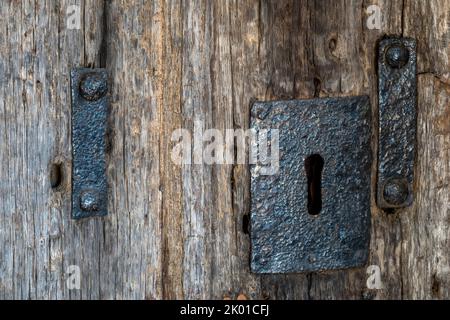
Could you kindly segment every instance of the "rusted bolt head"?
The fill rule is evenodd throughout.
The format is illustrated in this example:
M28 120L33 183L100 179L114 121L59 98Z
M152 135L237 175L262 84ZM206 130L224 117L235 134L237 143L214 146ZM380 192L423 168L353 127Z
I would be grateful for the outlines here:
M81 81L79 86L80 92L83 98L90 101L94 101L99 99L105 95L107 91L107 83L105 79L99 74L95 73L89 73L84 76Z
M400 44L396 44L387 48L385 55L386 61L391 68L401 68L405 65L406 65L409 59L409 53L408 49L404 46Z
M391 205L395 206L399 206L406 202L408 198L409 194L408 186L406 180L404 179L390 178L385 184L383 190L383 197L386 202Z
M88 190L90 191L85 191L81 193L80 198L80 206L82 210L87 211L98 211L99 207L99 200L98 193L92 190Z
M253 115L258 119L260 120L264 120L270 112L270 108L269 110L263 106L259 105L254 111Z

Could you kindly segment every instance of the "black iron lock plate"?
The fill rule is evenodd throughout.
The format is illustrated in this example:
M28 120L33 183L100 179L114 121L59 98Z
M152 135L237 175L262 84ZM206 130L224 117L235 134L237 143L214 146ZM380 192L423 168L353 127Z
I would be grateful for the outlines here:
M107 94L107 75L105 69L96 69L78 68L71 71L72 121L72 219L79 219L94 216L103 216L107 214L107 190L106 167L106 130L108 109Z
M409 38L390 37L382 40L379 45L378 60L379 118L378 178L377 189L377 202L379 207L385 209L392 209L404 207L411 205L413 201L414 162L416 139L416 97L417 93L416 76L416 40Z
M364 265L369 254L370 224L370 203L371 137L370 104L368 96L357 97L265 102L257 102L252 106L251 127L257 133L272 134L277 130L279 138L279 171L263 175L262 167L259 162L268 154L261 155L261 140L265 143L265 139L255 139L253 150L258 158L256 163L250 165L251 177L251 270L257 273L281 273L326 270L356 267ZM271 144L272 153L275 146Z

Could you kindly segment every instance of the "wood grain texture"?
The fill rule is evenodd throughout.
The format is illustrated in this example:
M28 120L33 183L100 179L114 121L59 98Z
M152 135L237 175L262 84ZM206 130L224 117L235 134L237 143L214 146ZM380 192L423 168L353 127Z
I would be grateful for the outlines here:
M0 299L200 299L204 298L231 299L390 299L413 298L439 299L450 298L449 240L450 214L450 76L449 72L450 36L450 3L445 0L422 1L418 0L262 1L253 0L139 1L32 1L6 0L0 7ZM418 142L414 206L390 215L378 210L372 195L372 223L371 252L368 265L380 265L383 290L369 290L366 285L366 269L292 275L253 275L249 269L249 237L246 228L249 210L249 170L245 164L212 165L196 164L179 166L172 161L172 131L183 127L193 133L195 127L224 129L248 129L250 104L256 100L288 99L368 94L371 98L374 120L377 114L376 46L378 40L386 34L410 36L418 39ZM70 94L69 71L74 66L105 67L109 73L111 112L109 119L108 146L109 216L78 221L70 220L71 197ZM366 28L366 8L372 4L379 5L383 19L381 30ZM81 30L66 29L67 6L81 5ZM81 290L69 290L66 284L70 264L81 268ZM61 164L63 178L60 186L51 188L49 175L53 163ZM373 153L377 152L377 134L373 134Z

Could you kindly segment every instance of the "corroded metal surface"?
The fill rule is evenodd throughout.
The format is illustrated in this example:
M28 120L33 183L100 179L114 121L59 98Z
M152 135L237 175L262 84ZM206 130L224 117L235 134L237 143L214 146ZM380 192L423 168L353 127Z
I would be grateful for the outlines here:
M409 206L413 201L413 176L416 136L416 40L408 38L388 38L382 40L379 45L378 67L379 79L379 133L378 166L377 200L379 207L386 209Z
M103 216L107 214L107 188L105 147L106 129L108 108L107 97L107 75L105 69L90 69L80 68L71 70L72 117L72 218L77 219L94 216Z
M370 202L371 138L370 105L369 97L358 97L266 102L257 102L252 106L251 128L258 132L265 129L279 129L279 170L277 174L269 175L260 175L259 164L251 165L251 270L257 273L282 273L350 268L364 265L368 256L370 233ZM323 160L321 183L322 202L320 212L311 214L308 210L308 178L305 169L305 160L311 155L320 155Z

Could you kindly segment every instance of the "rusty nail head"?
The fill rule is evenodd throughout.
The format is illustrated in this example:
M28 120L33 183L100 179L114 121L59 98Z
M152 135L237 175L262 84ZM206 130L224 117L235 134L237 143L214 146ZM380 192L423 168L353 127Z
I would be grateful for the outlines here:
M80 206L82 210L87 211L97 211L99 208L99 198L97 192L93 190L88 190L90 191L84 191L80 196Z
M80 86L79 87L81 96L85 99L89 101L95 101L99 99L105 95L107 91L107 84L99 73L89 73L84 76L80 82Z
M405 179L399 178L391 178L385 182L383 190L383 197L385 201L391 205L399 206L406 202L408 198L409 194L408 185Z
M386 60L389 66L399 69L406 65L409 59L409 53L408 49L404 46L400 44L395 44L389 47L388 47L385 54Z

